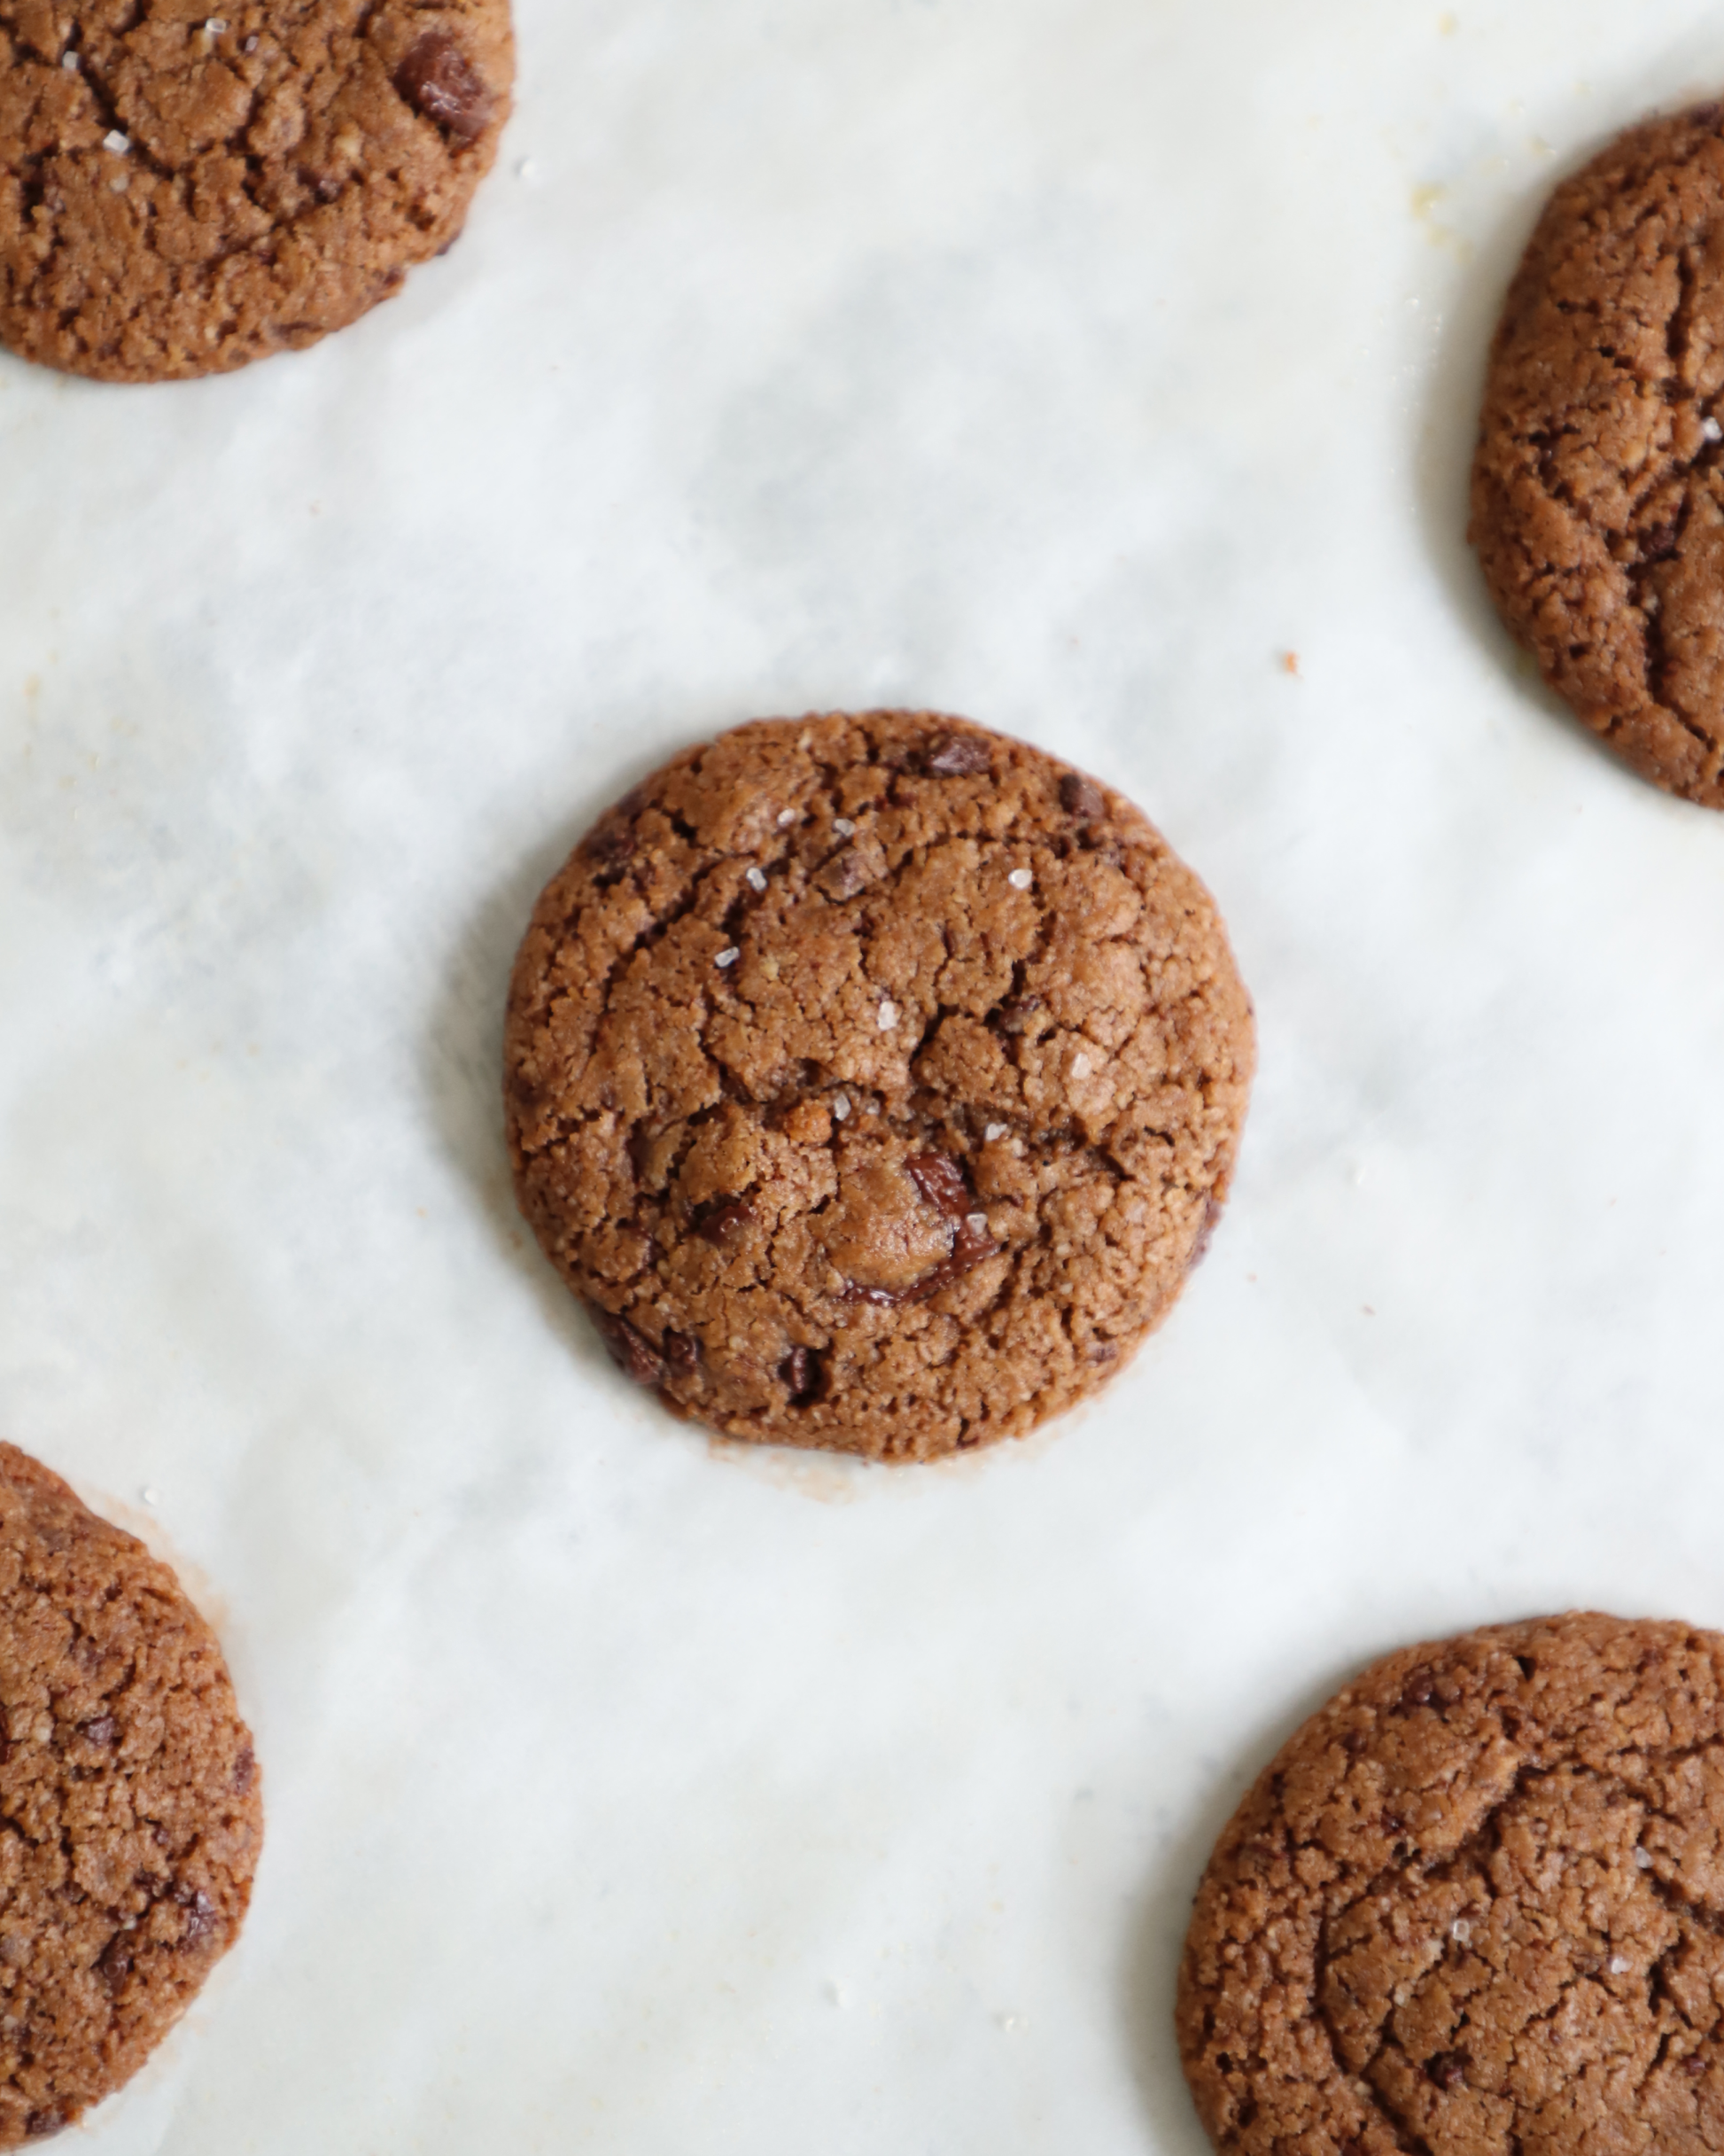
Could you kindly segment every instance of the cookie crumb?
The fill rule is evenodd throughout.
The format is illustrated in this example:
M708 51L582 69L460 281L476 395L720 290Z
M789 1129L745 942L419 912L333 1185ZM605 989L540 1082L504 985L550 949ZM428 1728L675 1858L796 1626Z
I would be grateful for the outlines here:
M1300 657L1297 651L1290 650L1281 653L1280 665L1283 671L1291 677L1299 677L1301 673Z

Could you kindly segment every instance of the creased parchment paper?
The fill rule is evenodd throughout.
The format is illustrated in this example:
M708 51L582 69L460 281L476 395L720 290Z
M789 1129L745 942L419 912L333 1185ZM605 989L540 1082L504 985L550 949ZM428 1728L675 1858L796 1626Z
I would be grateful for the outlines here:
M1541 692L1488 615L1460 536L1473 407L1492 315L1543 191L1623 122L1724 82L1724 22L1678 0L523 0L520 108L462 244L351 333L223 381L120 392L0 363L0 1428L172 1558L219 1624L265 1768L269 1841L245 1941L145 2075L72 2138L97 2156L575 2151L609 2156L1200 2155L1167 2022L1184 1913L1208 1841L1272 1746L1349 1670L1404 1639L1578 1603L1722 1623L1724 820L1664 799L1593 748ZM1174 1319L1101 1400L1026 1444L949 1467L896 1474L712 1445L625 1386L515 1220L500 1134L498 1058L506 969L536 888L597 810L676 747L750 714L887 701L942 705L1034 739L1131 791L1217 893L1257 1003L1262 1065L1233 1204Z

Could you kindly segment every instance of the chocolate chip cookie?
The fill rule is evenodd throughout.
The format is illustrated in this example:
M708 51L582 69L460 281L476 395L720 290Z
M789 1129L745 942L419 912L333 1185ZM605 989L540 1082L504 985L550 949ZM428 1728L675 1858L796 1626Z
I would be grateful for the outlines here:
M184 0L0 0L0 340L30 360L112 382L159 381L229 370L282 349L303 347L353 320L400 286L408 268L446 249L460 232L474 188L493 160L509 104L514 61L508 0L215 0L220 14Z
M11 1444L0 1444L0 2148L52 2135L128 2078L191 2000L237 1934L246 1908L263 1831L257 1767L217 1641L168 1571L132 1537L90 1514L59 1479Z
M735 1436L917 1460L1019 1434L1084 1396L1122 1363L1177 1297L1226 1195L1252 1074L1252 1016L1213 902L1137 809L1117 794L1025 744L929 712L884 712L751 723L680 756L603 817L542 894L516 962L507 1028L507 1117L519 1203L549 1257L592 1313L620 1367L672 1406Z
M1246 2155L1592 2156L1596 2151L1702 2152L1724 2141L1724 1637L1680 1623L1572 1615L1495 1628L1394 1654L1367 1670L1297 1732L1261 1777L1220 1840L1198 1894L1179 1981L1177 2037L1200 2116L1217 2148Z
M1632 767L1663 788L1708 806L1724 806L1724 107L1714 103L1633 128L1557 190L1544 210L1511 286L1493 349L1474 471L1471 531L1490 590L1511 633L1534 654L1548 683Z

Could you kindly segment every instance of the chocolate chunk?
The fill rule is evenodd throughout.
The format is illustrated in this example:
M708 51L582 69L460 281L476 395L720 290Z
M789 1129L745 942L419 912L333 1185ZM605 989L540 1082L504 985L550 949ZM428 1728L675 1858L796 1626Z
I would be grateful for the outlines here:
M989 1230L984 1214L972 1211L959 1223L947 1265L953 1274L967 1270L996 1252L998 1247Z
M49 2137L60 2132L67 2122L65 2113L59 2108L52 2106L31 2112L27 2117L25 2129L27 2137L35 2138Z
M941 736L931 745L925 758L925 768L931 775L943 776L973 775L990 771L991 759L987 744L976 737L965 735Z
M695 1222L696 1232L708 1242L718 1248L729 1248L743 1230L757 1218L752 1206L746 1198L735 1197L716 1200L698 1210Z
M1691 2078L1697 2078L1706 2071L1706 2063L1703 2058L1697 2054L1690 2056L1682 2061L1681 2071Z
M595 1306L589 1306L593 1319L615 1364L628 1378L643 1386L654 1387L662 1382L664 1372L663 1363L644 1337L627 1320Z
M216 1916L214 1903L203 1889L192 1889L182 1885L175 1887L174 1898L186 1911L184 1929L181 1942L182 1948L190 1949L201 1945L216 1929Z
M1042 999L1037 995L1031 994L1010 1000L999 1006L998 1015L1002 1030L1014 1033L1022 1031L1036 1012L1042 1008Z
M585 842L586 850L595 859L613 866L619 865L631 856L634 849L634 835L633 822L621 818L609 821L590 835Z
M791 1348L779 1366L778 1375L787 1388L793 1404L804 1405L817 1395L819 1381L819 1367L817 1356L805 1346L797 1345Z
M1206 1255L1223 1210L1221 1204L1211 1195L1206 1199L1204 1218L1187 1264L1188 1273L1196 1269Z
M495 104L490 90L455 38L445 29L431 29L420 35L395 71L394 85L406 102L460 144L470 144L484 133Z
M256 1778L256 1765L254 1751L248 1742L240 1750L236 1758L231 1777L231 1785L236 1794L243 1795L251 1791Z
M1416 1671L1402 1690L1400 1702L1403 1710L1426 1706L1431 1702L1435 1692L1435 1679L1429 1670Z
M918 1287L900 1289L864 1287L852 1281L847 1283L840 1299L847 1303L864 1303L879 1308L897 1308L913 1299L918 1292Z
M963 1170L954 1159L944 1154L933 1153L912 1156L905 1163L906 1171L928 1202L947 1218L960 1218L971 1210L968 1188Z
M1452 2090L1464 2085L1470 2058L1464 2051L1452 2051L1437 2054L1425 2063L1425 2073L1433 2085L1445 2090Z
M113 1716L105 1714L79 1725L79 1733L89 1741L98 1746L106 1746L113 1743L117 1732L117 1724Z
M97 1959L97 1967L111 1990L117 1990L133 1967L131 1935L124 1931L113 1935Z
M1067 813L1081 820L1094 821L1101 819L1106 813L1106 798L1094 782L1082 774L1068 771L1060 781L1059 794L1061 806Z
M675 1331L667 1331L663 1337L662 1349L664 1358L670 1368L679 1375L691 1376L698 1369L701 1358L701 1343L695 1335Z
M841 902L853 896L874 879L874 872L858 848L848 845L832 859L815 879L817 886L830 900Z

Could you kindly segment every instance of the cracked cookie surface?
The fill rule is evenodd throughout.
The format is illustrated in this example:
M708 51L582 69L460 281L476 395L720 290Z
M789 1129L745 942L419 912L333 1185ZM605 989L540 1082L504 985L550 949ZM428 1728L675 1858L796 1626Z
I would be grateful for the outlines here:
M1264 1771L1221 1838L1200 1888L1182 1965L1177 2018L1180 2051L1201 2120L1217 2148L1250 2156L1575 2156L1604 2150L1698 2156L1724 2145L1724 1637L1677 1623L1573 1613L1402 1650L1371 1667L1301 1729Z
M167 1569L132 1537L91 1514L58 1477L14 1447L0 1443L0 2148L49 2137L129 2077L185 2008L237 1934L248 1901L263 1829L257 1767L217 1641Z
M1493 596L1512 634L1535 656L1547 682L1630 765L1661 787L1710 807L1724 806L1724 106L1710 105L1632 128L1550 197L1512 283L1493 347L1472 480L1471 535Z
M514 61L508 0L0 0L0 340L29 360L112 382L156 381L224 371L283 349L302 347L353 321L400 286L408 268L444 250L459 235L474 188L493 160L508 107Z
M507 1026L506 1106L518 1201L547 1253L594 1317L618 1365L675 1408L737 1437L920 1459L1018 1435L1088 1393L1116 1369L1172 1304L1227 1193L1254 1059L1251 1011L1209 896L1129 801L1025 744L938 714L885 712L755 722L678 757L603 818L541 895L516 964Z

